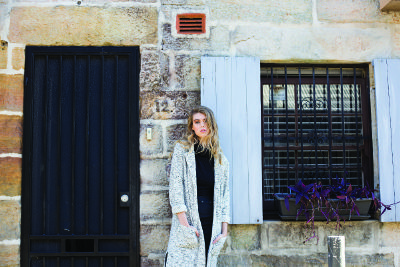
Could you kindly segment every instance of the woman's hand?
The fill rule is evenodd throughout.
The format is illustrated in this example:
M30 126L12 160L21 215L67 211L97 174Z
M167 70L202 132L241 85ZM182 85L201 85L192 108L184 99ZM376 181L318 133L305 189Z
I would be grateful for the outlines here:
M213 244L217 243L220 239L227 236L228 234L228 224L227 222L223 222L222 225L221 234L220 234L214 239Z
M198 230L194 227L190 225L189 224L187 220L186 212L179 212L181 213L177 213L177 216L180 224L186 227L190 228L195 231L197 237L199 237L199 233Z

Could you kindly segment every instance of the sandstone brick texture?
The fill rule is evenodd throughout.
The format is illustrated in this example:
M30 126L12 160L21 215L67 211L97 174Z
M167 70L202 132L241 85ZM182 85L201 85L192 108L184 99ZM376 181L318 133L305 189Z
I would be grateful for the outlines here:
M175 55L175 65L176 81L177 83L176 88L180 90L200 90L200 81L201 75L200 60L200 56L186 55Z
M0 245L0 266L15 267L19 267L20 265L19 245Z
M248 0L250 1L232 0L223 1L217 0L210 0L206 2L210 10L210 19L215 20L232 21L236 22L240 21L253 22L291 23L312 23L312 0L290 0L270 1L266 2L262 0Z
M23 84L23 75L12 75L0 74L0 110L19 111L23 111L23 91L24 93Z
M168 186L169 184L167 173L167 168L169 160L167 159L150 159L148 160L141 160L140 165L140 169L141 183L145 185L149 185Z
M159 125L147 124L142 124L140 127L140 134L139 138L140 148L141 157L143 158L144 157L153 155L158 154L162 154L164 149L163 148L163 131L161 126ZM152 132L152 136L151 140L147 140L147 128L150 128Z
M20 239L20 214L21 210L19 201L11 200L0 200L0 222L1 220L0 229L0 240L15 239Z
M176 141L181 140L185 137L187 129L187 125L185 124L175 124L177 125L172 125L167 127L167 150L168 152L172 152Z
M23 48L17 47L12 50L12 65L13 69L17 70L24 69L25 63L25 49Z
M158 120L179 119L187 119L188 113L191 109L193 107L200 104L200 91L168 91L166 92L160 91L158 92L143 92L141 95L141 119L154 119Z
M0 153L22 153L22 117L16 116L0 115Z
M161 77L160 76L160 53L143 51L141 55L141 61L140 84L140 91L146 91L159 90Z
M21 195L21 169L22 159L18 158L4 157L6 158L0 158L0 195L11 196L17 196Z
M8 43L6 41L0 40L0 69L5 69L7 68L8 56ZM1 24L1 19L0 21L0 26ZM1 27L0 29L1 31Z
M379 6L379 1L371 0L339 0L341 1L333 0L317 0L317 15L319 21L328 22L351 23L374 23L378 22L387 23L394 22L396 19L394 13L389 13L381 12Z
M104 8L100 7L70 6L58 6L54 7L16 7L12 9L10 26L8 39L12 42L29 44L30 45L129 45L156 44L157 40L157 18L158 16L156 7L143 6L137 7L128 7L124 8L110 7Z
M168 193L167 189L162 191L148 191L144 193L141 193L140 198L140 214L141 220L154 219L170 218L172 215L168 197Z
M256 225L231 225L229 229L231 242L230 246L232 249L236 249L243 250L243 249L251 251L252 250L256 250L260 248L260 226Z
M141 225L140 234L140 242L141 246L140 251L141 256L148 256L149 254L156 253L158 254L163 253L166 251L169 238L170 226L168 225Z

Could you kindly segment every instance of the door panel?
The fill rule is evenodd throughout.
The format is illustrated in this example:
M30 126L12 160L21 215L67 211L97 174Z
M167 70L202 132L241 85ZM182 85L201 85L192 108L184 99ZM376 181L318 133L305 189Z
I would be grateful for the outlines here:
M24 110L22 223L21 266L139 266L139 153L138 144L139 122L138 117L139 51L137 47L130 48L94 47L26 47L26 68ZM121 195L127 195L127 202L121 201Z

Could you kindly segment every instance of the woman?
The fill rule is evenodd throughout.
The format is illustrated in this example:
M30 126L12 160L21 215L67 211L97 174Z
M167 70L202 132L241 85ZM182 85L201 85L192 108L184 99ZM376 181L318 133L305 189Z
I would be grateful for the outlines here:
M187 140L178 142L174 149L171 166L169 197L173 215L169 242L167 252L166 267L195 266L216 266L218 255L227 237L227 230L230 219L230 207L228 163L219 146L218 129L213 113L209 108L201 106L192 110L188 118L187 131Z

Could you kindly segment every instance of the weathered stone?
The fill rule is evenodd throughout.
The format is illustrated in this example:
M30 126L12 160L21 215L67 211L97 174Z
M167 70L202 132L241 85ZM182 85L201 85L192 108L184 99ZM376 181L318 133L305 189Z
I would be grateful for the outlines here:
M17 47L12 50L12 63L13 69L17 70L24 69L25 63L25 49L20 47Z
M4 157L6 158L0 158L0 195L13 196L17 196L21 195L21 177L22 159L18 158Z
M219 26L214 26L210 27L210 47L206 50L211 51L208 53L216 52L217 54L222 52L220 51L224 51L228 52L230 50L231 42L231 37L229 27L226 25L217 25Z
M393 253L374 253L370 254L352 253L346 253L346 265L351 266L396 266L395 264L394 257Z
M329 61L352 61L356 62L365 61L370 61L375 58L384 57L389 57L391 53L391 43L386 41L391 38L391 33L390 29L374 28L315 27L304 27L300 28L292 27L279 28L266 26L257 26L250 29L246 26L238 26L233 33L232 41L238 55L245 55L258 56L262 59L275 60L290 62L302 62L310 60Z
M23 92L24 94L23 85L23 75L10 75L0 74L0 109L4 110L17 111L23 111Z
M164 258L160 258L154 259L147 257L143 257L142 255L141 260L141 266L144 267L160 267L164 266Z
M395 58L399 58L400 56L400 25L396 25L392 27L394 28L393 29L391 43L393 48L392 53L392 57Z
M160 57L159 53L153 52L143 52L141 55L141 60L140 83L140 90L143 91L159 90L160 84Z
M168 127L167 128L167 144L168 142L167 152L172 152L176 141L184 139L185 133L186 135L187 125L185 124L179 124L175 125L172 125Z
M1 40L0 41L0 69L5 69L7 68L8 54L8 42ZM0 19L0 28L1 26L1 21Z
M209 43L208 45L209 40L205 38L188 38L184 36L177 38L173 37L171 31L171 23L167 23L163 25L162 49L165 50L169 49L176 50L203 50L209 47Z
M141 160L140 165L140 169L141 183L143 184L168 186L167 167L169 160L165 159L156 159L152 160Z
M245 267L252 266L250 257L247 253L243 255L244 254L235 253L234 255L232 254L227 254L221 253L218 257L218 266L226 266Z
M200 91L191 91L187 92L179 91L160 91L158 92L143 92L141 95L141 119L154 119L158 120L179 119L187 119L188 114L191 109L195 106L200 104Z
M176 84L177 89L194 90L200 90L200 80L201 76L200 61L200 57L191 55L176 55L175 58L175 70L176 78L177 86Z
M141 225L140 234L140 256L147 256L152 253L165 253L168 243L169 238L170 226L158 225Z
M20 227L21 206L19 201L11 200L0 200L0 222L1 220L0 229L0 240L13 239L18 239L20 236Z
M19 249L20 249L19 245L0 245L0 266L15 267L19 267L20 265L20 256Z
M163 191L153 191L140 194L140 214L141 220L161 218L167 218L172 216L171 211L168 195L168 191L167 190Z
M400 247L400 242L399 244L400 236L400 223L398 222L394 222L392 223L381 223L381 230L380 228L381 234L381 246L388 247Z
M18 116L0 115L0 130L1 128L0 137L0 153L21 153L22 131L22 117Z
M268 227L263 228L262 238L263 248L296 248L300 246L304 246L303 242L309 237L313 235L312 229L310 225L303 222L272 222L268 223ZM313 245L317 243L317 239L314 238L308 241L306 245ZM319 234L317 226L315 228L317 236Z
M130 45L153 44L157 44L157 21L158 17L157 8L152 6L126 7L102 7L66 6L44 7L28 7L14 7L11 12L11 19L8 39L12 42L21 43L25 43L33 45Z
M231 248L234 250L249 250L247 251L255 250L260 248L260 226L258 225L232 225L230 226L230 230Z
M329 224L323 223L318 223L318 229L320 246L324 247L324 248L328 246L327 241L327 237L332 235L340 235L345 237L346 248L355 247L361 247L364 249L370 249L372 252L378 248L376 241L378 238L378 222L374 221L347 221L340 224L343 226L340 231L336 230L336 222L330 222Z
M327 262L327 255L323 253L313 254L314 253L303 255L298 255L290 251L286 251L285 255L254 255L254 254L250 256L252 261L252 266L258 266L262 267L273 266L326 266Z
M159 154L163 153L163 138L162 127L158 125L150 124L142 124L140 127L140 135L139 139L140 149L141 156L146 156L154 154ZM152 134L152 136L150 140L147 139L147 128L151 128Z
M323 21L345 23L355 23L359 22L366 23L373 23L380 22L387 23L393 21L392 14L388 13L381 12L379 8L379 1L371 0L343 0L339 1L335 0L317 0L317 15L319 21Z
M312 0L291 0L269 1L267 3L263 0L250 0L246 1L240 0L229 0L225 1L215 0L206 1L210 11L210 20L217 20L222 19L225 21L232 21L236 22L238 21L255 22L292 23L312 23Z

